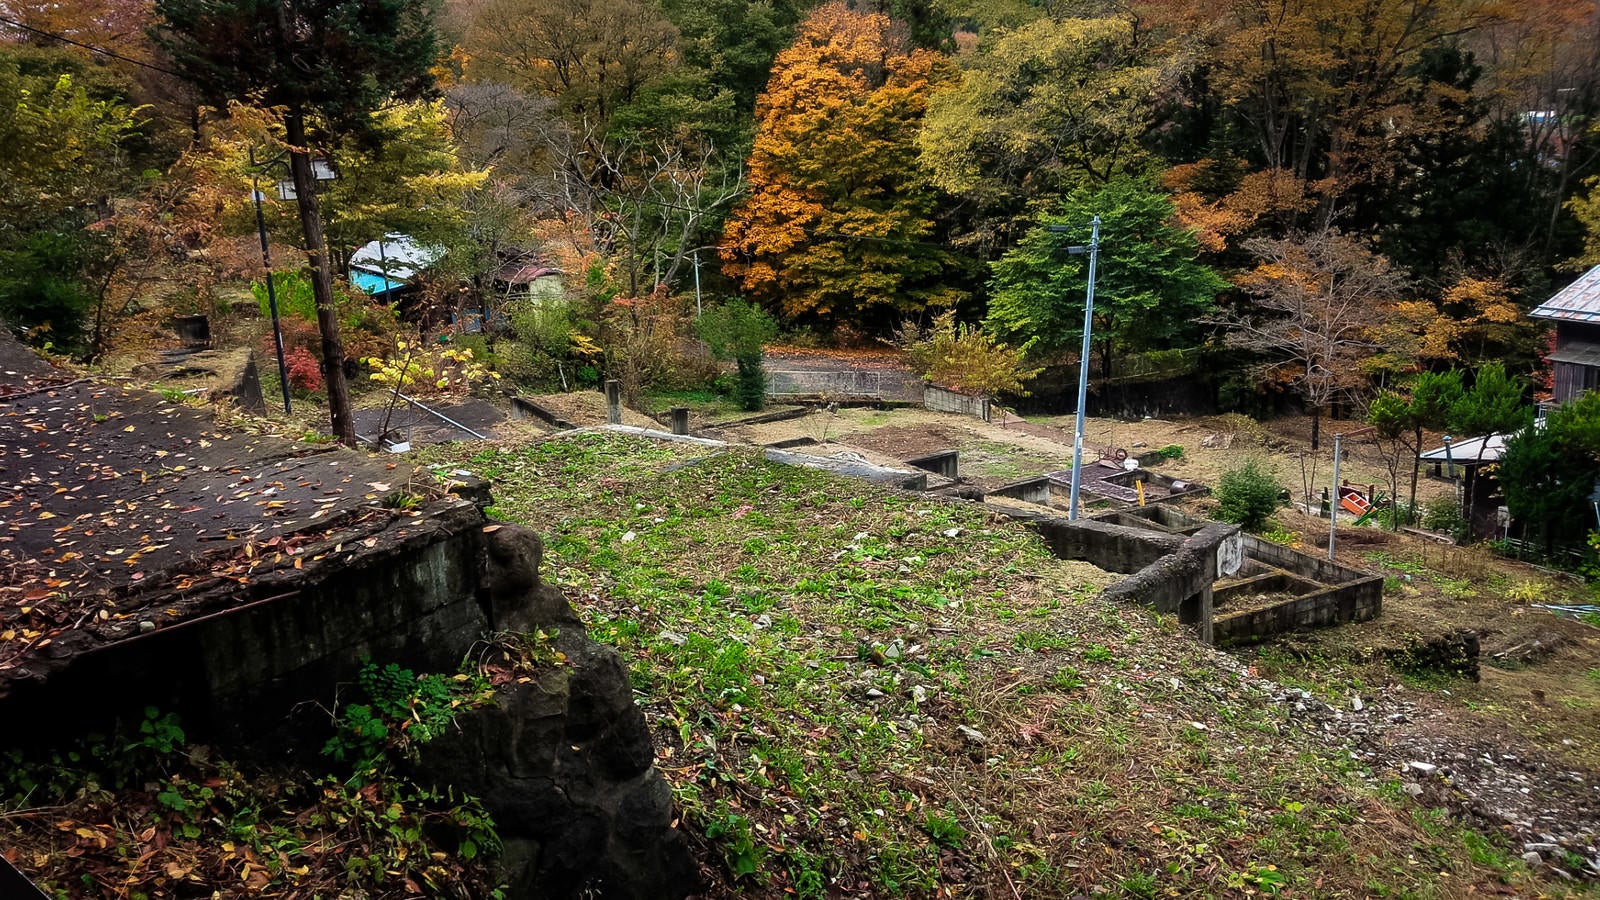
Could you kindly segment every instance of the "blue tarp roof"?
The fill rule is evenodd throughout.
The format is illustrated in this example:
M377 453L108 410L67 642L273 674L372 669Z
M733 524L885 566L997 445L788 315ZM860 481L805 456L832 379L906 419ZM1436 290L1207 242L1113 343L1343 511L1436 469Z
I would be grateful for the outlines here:
M354 252L350 259L350 276L352 284L374 295L406 286L417 273L433 265L445 254L443 247L419 244L413 237L392 232L379 241L370 242Z
M352 270L350 279L353 285L367 293L374 296L405 286L407 282L399 279L389 278L359 270Z

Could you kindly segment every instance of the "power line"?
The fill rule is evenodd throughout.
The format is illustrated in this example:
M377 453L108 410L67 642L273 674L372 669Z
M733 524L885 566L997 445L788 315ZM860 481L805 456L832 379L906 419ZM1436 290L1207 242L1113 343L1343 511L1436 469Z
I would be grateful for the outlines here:
M8 18L0 16L0 23L43 37L51 39L115 59L179 78L187 78L180 73L143 61L122 55L110 50L92 45L58 34L42 30Z

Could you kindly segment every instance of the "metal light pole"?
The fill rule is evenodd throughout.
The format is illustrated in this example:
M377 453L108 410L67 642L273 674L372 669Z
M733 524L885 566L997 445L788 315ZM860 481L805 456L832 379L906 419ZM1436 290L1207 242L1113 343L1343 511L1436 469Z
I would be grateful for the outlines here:
M262 206L262 195L260 191L253 146L249 151L249 161L252 171L252 191L264 268L266 272L266 284L275 345L275 350L285 413L291 414L290 387L286 368L285 353L271 265L268 239Z
M1073 462L1071 472L1069 503L1069 521L1074 521L1078 518L1085 421L1086 399L1090 362L1092 322L1101 219L1097 215L1092 218L1091 240L1087 247L1078 246L1069 248L1069 253L1082 254L1086 252L1089 257L1089 265L1078 390Z
M1339 468L1342 455L1342 433L1335 434L1332 479L1332 493L1330 497L1330 519L1328 557L1329 561L1334 561L1335 555L1336 531L1338 511L1342 497L1340 491Z
M694 278L696 305L696 316L697 320L703 315L702 305L701 285L700 276L700 262L698 254L698 248L693 253Z

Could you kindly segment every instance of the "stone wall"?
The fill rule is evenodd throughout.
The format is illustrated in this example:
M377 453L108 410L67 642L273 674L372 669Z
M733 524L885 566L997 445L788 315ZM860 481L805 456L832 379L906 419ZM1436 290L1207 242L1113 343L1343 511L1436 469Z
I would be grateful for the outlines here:
M965 394L926 384L923 390L923 404L927 409L976 417L987 422L991 420L991 400L986 397Z

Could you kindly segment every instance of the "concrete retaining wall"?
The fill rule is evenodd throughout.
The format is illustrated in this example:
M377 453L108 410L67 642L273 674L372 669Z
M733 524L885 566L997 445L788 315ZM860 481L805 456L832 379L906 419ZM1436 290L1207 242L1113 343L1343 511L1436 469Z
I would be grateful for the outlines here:
M1216 589L1213 599L1218 606L1238 595L1276 590L1298 591L1302 595L1258 610L1219 613L1214 620L1215 643L1221 645L1261 640L1282 633L1372 619L1382 611L1382 578L1240 532L1239 539L1245 559L1237 575L1252 579L1247 583L1236 582ZM1115 511L1102 518L1107 521L1128 524L1142 521L1164 533L1198 533L1208 526L1206 521L1165 505Z
M905 460L906 464L945 477L954 479L958 477L959 461L959 450L952 449ZM776 443L767 446L778 446Z
M559 429L571 429L577 426L545 407L531 400L518 396L512 396L511 401L511 419L516 420L536 419Z
M1119 510L1073 523L1059 516L993 505L987 509L1022 521L1041 534L1057 558L1088 561L1105 570L1129 575L1103 592L1105 598L1145 605L1163 613L1176 613L1181 623L1195 625L1202 639L1221 645L1262 639L1286 632L1372 619L1381 611L1382 579L1241 533L1238 526L1209 522L1163 505ZM1301 595L1260 609L1218 615L1215 608L1240 596L1283 591ZM1218 578L1233 579L1214 588Z
M923 404L927 409L977 417L986 422L991 421L991 400L987 397L964 394L931 385L925 385L923 393Z
M1213 524L1188 537L1165 534L1147 529L1091 520L1070 521L1054 516L1019 516L1042 535L1058 558L1088 561L1103 569L1130 575L1105 590L1104 598L1148 606L1163 614L1175 614L1181 623L1194 625L1201 640L1211 643L1213 611L1211 587L1217 573L1219 548L1238 531L1237 526Z
M1041 476L1010 483L990 490L988 495L1006 497L1040 505L1048 505L1051 498L1051 479L1045 476Z
M1184 540L1179 537L1159 534L1143 529L1091 520L1070 521L1063 517L1051 515L1024 516L1007 507L989 506L990 510L1021 519L1042 536L1054 555L1059 559L1087 561L1107 571L1129 574L1139 571L1178 549Z
M1373 619L1381 610L1382 578L1371 576L1346 584L1327 588L1262 609L1217 616L1214 622L1215 642L1220 646L1258 641L1277 634Z
M490 603L480 601L482 512L471 502L455 501L431 507L412 525L350 535L341 547L306 548L304 569L284 567L241 585L229 581L208 589L228 600L222 611L187 620L81 653L45 679L19 684L5 700L6 715L15 721L52 722L62 718L49 710L74 709L74 718L113 718L150 705L179 713L194 732L226 739L272 740L297 702L328 697L336 684L353 680L366 656L422 670L453 671L469 646L486 631L500 627ZM137 685L138 690L107 689L116 685ZM96 724L78 720L72 727Z

